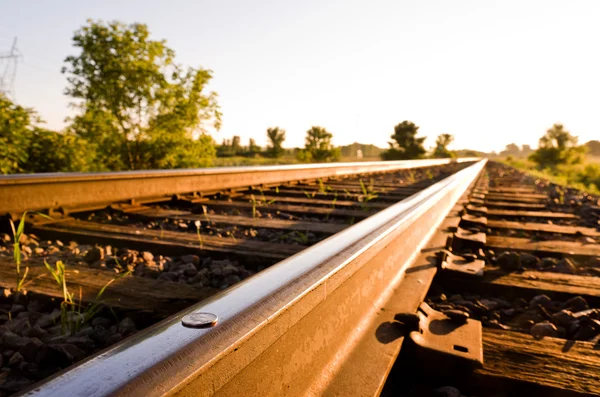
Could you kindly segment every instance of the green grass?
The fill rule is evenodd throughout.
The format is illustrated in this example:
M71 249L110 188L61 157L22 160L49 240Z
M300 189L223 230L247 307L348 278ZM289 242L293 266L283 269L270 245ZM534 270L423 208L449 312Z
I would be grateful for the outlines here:
M600 159L596 158L591 159L599 162L590 161L590 155L584 164L565 166L559 166L556 170L549 169L537 170L535 163L525 159L500 160L504 163L518 169L525 171L535 177L546 179L553 183L560 185L574 188L596 195L600 195Z
M371 179L369 187L367 188L362 179L359 179L360 185L362 191L362 195L360 198L360 205L363 210L369 210L369 202L374 199L378 197L377 191L373 189L373 180Z

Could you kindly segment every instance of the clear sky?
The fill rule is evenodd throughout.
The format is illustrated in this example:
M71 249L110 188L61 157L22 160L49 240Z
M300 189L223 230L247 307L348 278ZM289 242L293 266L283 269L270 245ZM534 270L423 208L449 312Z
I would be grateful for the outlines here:
M266 127L277 126L287 129L286 147L302 146L305 132L312 125L321 125L333 133L335 144L370 143L385 147L394 125L406 119L419 124L421 134L428 136L427 145L432 145L438 133L452 133L456 139L453 148L499 150L509 143L537 145L538 138L555 122L561 122L583 142L600 137L600 1L504 0L359 1L355 0L204 1L152 0L54 1L4 0L0 3L0 53L8 49L15 35L24 60L19 64L15 88L18 103L36 108L49 127L60 129L69 113L68 98L62 94L67 82L60 71L64 58L75 51L71 45L72 34L89 18L147 23L155 39L166 39L181 64L212 69L215 75L210 88L218 92L224 117L222 130L213 135L217 141L239 134L244 145L251 136L264 145Z

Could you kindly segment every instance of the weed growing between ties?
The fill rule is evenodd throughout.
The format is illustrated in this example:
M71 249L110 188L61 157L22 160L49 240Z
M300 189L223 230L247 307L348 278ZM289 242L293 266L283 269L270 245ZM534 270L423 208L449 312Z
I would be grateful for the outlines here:
M293 231L291 232L290 232L280 236L279 239L283 241L284 240L289 239L297 243L304 245L309 245L310 243L310 236L308 231L303 232L301 231Z
M198 220L197 219L194 223L195 227L196 227L197 235L201 251L203 248L203 241L200 230L201 226L201 222Z
M263 203L268 206L269 205L273 204L277 201L275 200L277 199L267 200L264 194L262 189L259 189L259 191L261 195L262 201L258 204Z
M416 175L414 171L412 170L408 170L407 173L406 180L407 184L412 184L416 182Z
M250 202L252 203L252 218L256 218L257 216L257 211L256 209L257 205L257 201L254 195L255 194L250 194L251 198Z
M360 183L362 194L359 198L359 202L362 209L366 211L370 209L368 203L372 200L378 197L377 191L373 189L372 179L369 188L366 187L362 179L359 180Z
M79 300L78 304L75 302L73 293L68 290L66 279L66 265L61 261L57 261L54 268L44 260L46 267L62 290L63 300L60 305L61 317L61 332L63 335L68 334L74 334L79 331L82 326L90 321L95 316L99 313L102 308L101 298L108 286L114 282L116 278L109 280L100 290L97 294L94 302L89 304L82 310L82 304L81 289L80 287ZM129 274L127 271L118 277L122 277Z
M22 260L20 242L25 230L25 218L29 211L25 211L22 215L18 226L16 229L13 220L9 219L13 235L13 256L15 264L16 278L16 293L20 292L26 279L30 267L26 266L23 276L21 276L21 258ZM50 220L53 219L46 215L39 213L35 213Z
M307 199L314 198L317 192L317 190L315 190L311 193L307 192L308 191L303 190L303 192L307 198Z
M318 180L319 190L317 190L321 193L326 193L327 189L326 190L326 186L320 177Z
M260 217L260 213L257 209L257 207L262 206L268 206L272 204L276 203L276 199L267 200L265 195L264 194L262 189L259 189L260 194L262 199L258 200L257 200L254 194L250 194L250 199L249 201L252 205L252 217L255 218Z

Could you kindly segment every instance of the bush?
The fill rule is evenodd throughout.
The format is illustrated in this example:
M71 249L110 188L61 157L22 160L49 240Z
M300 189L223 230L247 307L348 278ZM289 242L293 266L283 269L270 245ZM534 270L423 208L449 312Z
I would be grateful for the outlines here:
M34 111L21 107L0 94L0 173L5 174L19 173L64 172L91 171L96 170L95 145L89 143L73 134L68 132L63 134L37 127L36 124L41 122Z
M583 171L579 173L579 182L589 187L592 185L596 187L596 189L600 190L600 166L596 164L589 164L584 167Z
M600 166L597 164L588 164L584 166L580 165L561 165L554 167L548 167L540 170L535 164L527 160L508 160L507 158L506 163L511 166L526 171L536 177L547 179L556 184L568 186L588 192L592 194L600 194Z
M32 137L33 123L35 119L35 113L30 109L24 108L14 103L2 94L0 94L0 173L6 174L22 172L27 161L27 153L26 149Z
M28 160L24 167L23 171L36 173L43 172L76 172L97 171L102 170L97 164L95 160L95 145L89 143L83 139L73 134L68 133L62 134L47 130L41 129L35 129L32 133L32 138L26 150Z
M577 145L578 139L565 130L562 124L555 124L552 128L547 130L546 134L539 139L539 147L534 153L530 155L529 159L538 164L538 168L542 169L547 167L554 168L560 165L568 165L581 164L584 158L586 147Z

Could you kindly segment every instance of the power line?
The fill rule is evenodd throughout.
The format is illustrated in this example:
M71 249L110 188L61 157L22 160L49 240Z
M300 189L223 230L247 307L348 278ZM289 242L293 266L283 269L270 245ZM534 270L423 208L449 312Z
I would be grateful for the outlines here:
M31 64L27 62L24 60L23 59L21 63L25 66L29 67L42 71L49 73L56 74L61 74L59 70L53 70L43 67L33 64Z
M4 53L0 53L0 93L1 93L15 100L15 95L14 84L16 77L18 62L22 57L22 55L17 47L17 36L13 40L12 45L9 52Z

